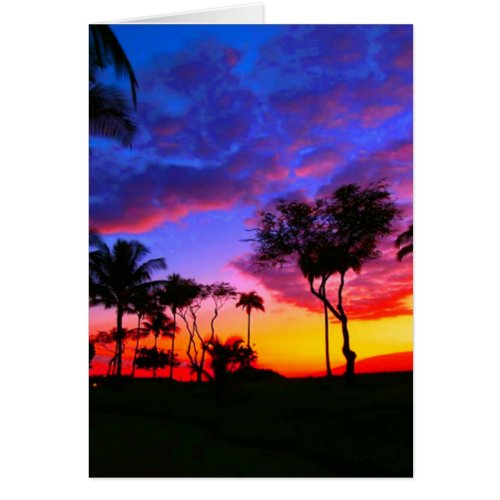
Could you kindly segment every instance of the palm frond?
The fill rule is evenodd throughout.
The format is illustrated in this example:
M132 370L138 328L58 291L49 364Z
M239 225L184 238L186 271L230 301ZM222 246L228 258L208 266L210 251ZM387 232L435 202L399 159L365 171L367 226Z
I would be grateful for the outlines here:
M397 254L397 260L401 262L404 257L413 253L413 244L411 244L406 246L405 246L400 249Z
M125 77L129 80L134 108L137 102L136 91L138 84L132 67L125 53L118 40L111 29L108 25L90 25L89 40L89 61L92 81L92 75L96 68L103 69L109 66L113 67L118 77Z
M411 224L408 229L399 235L396 240L395 243L396 248L402 247L401 246L413 241L413 224Z
M131 110L126 99L121 91L114 87L100 84L96 84L89 90L89 130L90 134L119 140L124 146L130 146L137 129L136 125L131 116Z

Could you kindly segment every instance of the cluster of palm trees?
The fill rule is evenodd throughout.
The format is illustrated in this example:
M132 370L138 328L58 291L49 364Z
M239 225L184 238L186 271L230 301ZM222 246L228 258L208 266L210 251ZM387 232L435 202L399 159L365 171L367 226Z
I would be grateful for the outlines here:
M134 377L136 368L151 369L154 378L159 368L169 367L169 378L173 380L175 367L180 365L175 349L176 334L180 331L176 321L180 313L190 337L187 354L192 370L200 381L204 378L222 378L221 374L247 365L256 358L251 343L251 315L253 311L265 311L264 301L255 291L240 293L236 306L244 311L247 316L247 345L240 339L220 340L215 333L215 322L220 310L227 300L235 298L237 294L234 288L227 284L199 285L194 280L182 278L179 274L171 274L164 280L153 279L153 274L167 268L164 258L149 259L149 249L136 240L117 240L111 249L107 246L96 232L90 230L89 277L90 306L102 305L106 308L113 308L116 312L116 326L110 330L96 334L90 347L91 359L95 352L94 343L105 346L112 354L108 368L108 374L120 377L123 373L123 355L127 341L134 342L132 365L130 376ZM212 296L215 308L210 324L211 332L205 339L200 335L196 319L196 313L202 301ZM399 261L413 252L413 224L396 239L395 246L399 249L397 256ZM125 314L137 315L137 328L128 329L123 327L123 318ZM331 374L328 352L328 312L325 305L325 316L327 375ZM172 343L167 353L158 349L158 338L168 338ZM140 341L152 336L154 340L153 348L140 347ZM204 367L205 352L211 356L211 375ZM200 357L193 357L192 347L196 353L196 336L198 337ZM306 274L311 273L309 264L301 261L301 267ZM187 319L189 314L193 321L191 329Z
M116 326L108 332L99 332L93 340L100 345L112 345L112 356L109 363L108 375L123 376L123 355L127 341L132 340L135 344L130 376L134 377L136 368L152 369L154 377L158 368L170 366L169 378L173 380L175 367L180 364L175 349L175 339L178 332L177 316L192 307L193 301L201 295L203 300L212 297L215 310L210 325L210 333L207 338L199 337L202 354L208 353L211 357L213 374L208 373L199 362L192 363L192 369L199 374L198 381L204 375L209 379L221 374L221 366L230 371L236 366L243 366L243 359L247 359L247 365L256 357L250 345L250 317L252 310L264 310L263 300L256 292L240 293L236 307L242 307L248 317L247 346L242 346L243 341L224 343L215 334L215 321L225 303L237 296L236 290L228 284L198 285L192 280L185 279L177 274L171 274L164 280L153 279L154 273L165 270L167 266L163 258L148 259L150 251L140 241L118 239L111 248L103 241L95 231L90 231L89 277L89 294L91 306L101 305L116 310ZM122 326L125 313L137 315L137 328L129 329ZM170 349L166 352L158 350L158 339L165 336L171 340ZM154 340L153 348L140 347L140 341L152 335ZM194 283L196 294L192 293ZM166 312L171 312L171 318Z

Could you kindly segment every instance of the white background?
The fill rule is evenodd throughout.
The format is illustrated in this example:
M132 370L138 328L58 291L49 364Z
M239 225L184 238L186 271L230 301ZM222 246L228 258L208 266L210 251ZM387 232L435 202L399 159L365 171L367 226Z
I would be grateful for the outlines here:
M86 273L88 172L87 157L87 23L221 6L216 0L180 1L128 0L44 1L5 3L2 8L0 85L1 163L1 288L0 345L2 494L5 499L58 499L219 498L342 498L403 499L471 497L488 498L498 496L498 434L499 282L498 168L500 67L498 20L494 2L349 0L265 1L267 23L413 23L415 31L415 226L416 237L415 312L415 479L399 480L162 480L90 480L87 476L87 344Z

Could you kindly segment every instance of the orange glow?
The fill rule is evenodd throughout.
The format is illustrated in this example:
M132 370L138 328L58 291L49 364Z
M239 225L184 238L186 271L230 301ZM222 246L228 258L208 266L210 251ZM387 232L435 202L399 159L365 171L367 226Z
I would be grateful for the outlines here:
M272 369L286 376L321 376L325 374L325 352L324 319L322 314L287 304L278 303L265 293L266 313L252 312L251 344L258 353L258 367ZM413 318L410 314L380 319L350 321L351 348L357 353L357 372L412 370L410 359L413 346ZM230 302L225 306L216 322L216 335L223 339L236 335L246 340L247 317ZM344 360L341 350L342 340L339 322L332 320L330 324L330 358L332 367L339 367L334 373L342 373ZM111 327L114 321L114 311L93 310L91 312L91 333ZM182 321L178 318L179 332L176 341L176 352L182 362L186 363L188 336ZM110 354L98 345L91 374L105 373ZM203 335L209 335L210 309L207 305L199 315L200 329ZM128 341L124 357L124 374L129 371L135 343ZM189 366L176 368L176 378L186 380L190 378ZM124 327L136 328L137 320L136 316L125 316ZM170 346L170 339L159 339L159 347L168 350ZM141 340L141 346L153 346L153 338ZM137 370L137 376L149 376L148 372ZM383 356L395 353L403 353L396 356ZM160 371L158 376L163 376L168 372ZM411 308L411 297L407 305Z

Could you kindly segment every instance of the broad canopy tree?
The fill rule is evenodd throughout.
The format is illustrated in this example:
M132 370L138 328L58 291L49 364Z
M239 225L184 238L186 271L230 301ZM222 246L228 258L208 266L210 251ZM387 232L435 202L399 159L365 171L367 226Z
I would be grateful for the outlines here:
M311 293L323 303L326 315L329 311L341 324L343 340L342 352L346 360L345 376L350 379L353 375L356 353L351 349L348 326L348 316L343 303L346 274L351 270L359 274L364 263L379 257L380 253L377 248L381 239L391 233L391 226L394 219L399 216L399 211L392 200L386 184L380 182L370 184L364 188L356 184L345 185L335 190L331 196L317 199L314 203L281 200L276 203L275 209L259 212L259 224L251 241L255 243L254 261L260 267L278 267L291 262L297 265L307 280ZM332 276L338 276L338 281L335 299L331 297L328 288L329 281ZM330 369L327 343L327 374Z

